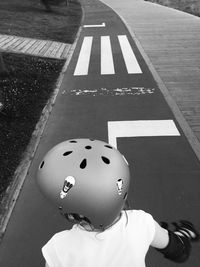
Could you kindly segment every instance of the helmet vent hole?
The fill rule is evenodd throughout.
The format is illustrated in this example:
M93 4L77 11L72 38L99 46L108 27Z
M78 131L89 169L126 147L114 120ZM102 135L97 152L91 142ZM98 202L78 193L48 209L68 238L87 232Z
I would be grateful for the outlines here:
M106 164L110 164L110 160L107 158L103 156L101 157L104 163Z
M87 160L85 159L81 162L80 167L82 169L86 168L87 164Z
M72 143L76 143L78 142L74 140L72 140L68 142Z
M89 146L84 147L89 150L92 149L92 148L93 147Z
M64 153L63 152L63 156L68 156L69 155L74 151L68 151Z
M42 169L44 165L44 161L43 161L40 166L40 169Z
M106 145L104 146L110 149L113 149L113 147L109 145Z

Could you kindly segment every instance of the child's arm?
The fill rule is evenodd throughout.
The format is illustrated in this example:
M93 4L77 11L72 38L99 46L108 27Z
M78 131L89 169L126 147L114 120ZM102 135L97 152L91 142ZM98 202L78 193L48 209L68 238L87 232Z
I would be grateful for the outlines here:
M49 266L46 261L45 266L45 267L49 267Z
M158 249L162 249L166 247L168 245L169 241L169 234L167 230L163 228L155 221L155 235L153 240L151 244L151 246L156 248Z
M153 240L151 245L157 249L160 252L167 258L175 262L183 262L187 260L190 254L191 250L191 242L194 241L198 241L199 239L199 234L198 232L190 222L186 221L181 221L179 225L177 223L173 223L174 227L175 225L175 230L173 231L168 230L168 226L167 223L162 223L163 227L162 227L157 223L156 223L154 240Z

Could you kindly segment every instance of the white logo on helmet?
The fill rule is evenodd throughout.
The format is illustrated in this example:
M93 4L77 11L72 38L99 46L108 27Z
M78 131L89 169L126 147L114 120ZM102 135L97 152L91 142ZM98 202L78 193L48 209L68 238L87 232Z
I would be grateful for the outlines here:
M119 179L116 184L117 184L117 186L118 194L121 195L122 194L123 186L123 180L121 179Z
M75 178L73 176L69 176L65 178L63 188L60 193L60 198L63 199L66 197L69 191L75 184Z

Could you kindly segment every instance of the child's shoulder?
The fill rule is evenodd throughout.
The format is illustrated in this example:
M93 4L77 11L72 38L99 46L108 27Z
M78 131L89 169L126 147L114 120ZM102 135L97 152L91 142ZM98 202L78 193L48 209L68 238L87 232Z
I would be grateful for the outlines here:
M55 242L59 241L63 241L61 240L68 238L70 234L70 230L62 230L64 231L57 232L57 233L53 235L52 240L54 240L54 242L57 241Z
M137 210L133 209L131 210L125 210L123 211L124 215L124 216L128 216L128 219L131 219L135 221L135 222L138 221L138 222L146 220L152 220L152 216L151 214L146 212L143 210Z
M129 209L127 210L123 210L123 212L124 212L131 216L145 216L149 214L150 213L148 213L145 211L140 209L136 210L138 209Z
M137 231L139 233L154 232L155 230L155 222L151 214L146 212L142 210L127 210L125 211L124 212L124 217L128 218L127 219L127 224L125 225L129 226L126 228L128 229L132 232L134 228L135 230L133 231Z
M78 224L74 224L70 229L67 229L56 233L53 237L53 239L57 241L59 240L63 240L68 239L68 240L72 237L77 234L79 234L80 230L80 228Z

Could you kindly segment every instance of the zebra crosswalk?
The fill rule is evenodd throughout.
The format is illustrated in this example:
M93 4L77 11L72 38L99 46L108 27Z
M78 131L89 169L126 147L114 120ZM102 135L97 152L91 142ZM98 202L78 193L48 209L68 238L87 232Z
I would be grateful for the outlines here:
M74 73L75 76L86 75L88 74L88 72L90 60L91 51L92 47L93 37L89 36L90 37L84 37L84 38L80 52L77 63Z
M127 36L123 35L119 35L121 36L118 36L119 41L123 56L124 60L126 65L127 71L129 74L137 74L142 73L141 69L136 58L134 53L128 40Z
M110 36L100 36L100 74L103 75L113 75L116 73L114 63L114 55ZM117 37L123 58L127 73L130 74L141 74L142 71L135 55L128 39L126 35L118 35ZM78 58L74 72L74 76L83 76L88 75L90 63L90 60L92 52L92 48L94 39L93 36L85 36L83 40Z
M101 73L102 75L109 74L115 74L114 64L112 50L110 39L110 37L108 36L102 36L101 39Z

